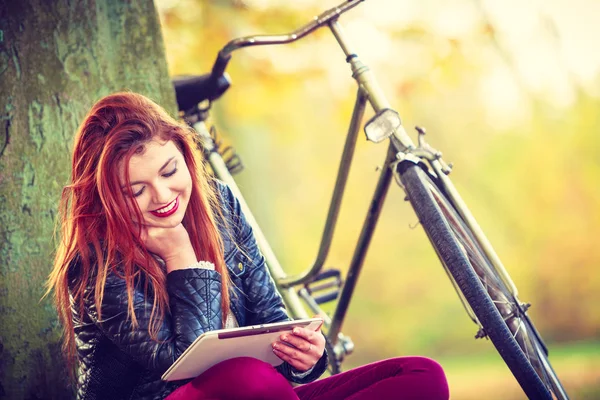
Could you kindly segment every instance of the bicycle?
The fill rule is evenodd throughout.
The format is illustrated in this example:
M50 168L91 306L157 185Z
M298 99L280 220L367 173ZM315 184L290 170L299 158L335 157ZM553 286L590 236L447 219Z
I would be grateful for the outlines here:
M350 338L340 331L390 184L394 180L403 189L469 316L479 328L475 338L489 338L528 397L532 399L569 399L548 358L548 349L527 314L530 304L519 301L517 289L496 253L449 178L452 166L444 161L440 153L426 142L424 129L417 127L418 143L414 144L403 127L398 112L391 107L368 67L361 62L344 33L338 18L365 0L348 0L316 17L311 22L288 34L249 36L232 40L221 49L210 73L202 76L176 78L174 82L179 109L183 117L199 135L205 155L216 176L230 186L239 199L287 307L293 318L308 317L302 301L314 312L324 316L331 373L339 373L344 357L353 351L354 346ZM214 129L208 129L205 123L212 103L224 94L231 84L225 71L233 52L243 47L283 44L294 42L325 26L329 28L346 56L353 78L358 84L357 96L316 261L308 270L297 276L288 276L281 266L232 177L243 165L231 147L223 147ZM376 114L363 126L367 139L375 143L390 142L382 170L344 282L338 270L323 270L337 220L359 129L368 102ZM320 304L338 299L333 318L322 312Z

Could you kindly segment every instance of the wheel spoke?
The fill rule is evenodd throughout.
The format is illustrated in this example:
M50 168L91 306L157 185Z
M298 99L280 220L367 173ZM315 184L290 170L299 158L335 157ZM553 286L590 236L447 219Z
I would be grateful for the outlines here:
M528 347L525 339L522 339L523 343L522 348L524 347L525 352L527 357L530 361L531 363L531 356L529 350L529 345ZM526 328L522 328L525 333L523 336L528 340L529 338L526 333ZM519 326L520 327L524 326L523 325L522 321L518 320L520 321ZM539 375L539 370L538 373Z
M516 325L518 326L517 330L513 333L513 338L518 341L517 338L517 336L520 330L521 326L521 324Z
M504 317L503 318L505 322L513 318L515 318L515 317L514 313L511 313L506 316Z

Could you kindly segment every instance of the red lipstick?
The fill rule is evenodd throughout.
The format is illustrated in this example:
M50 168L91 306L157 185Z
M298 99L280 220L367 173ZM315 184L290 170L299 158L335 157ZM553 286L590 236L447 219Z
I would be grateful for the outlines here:
M154 216L162 218L167 217L173 214L178 210L179 204L179 195L174 201L170 203L166 206L150 212ZM157 212L160 210L164 210L166 209L169 211L163 212Z

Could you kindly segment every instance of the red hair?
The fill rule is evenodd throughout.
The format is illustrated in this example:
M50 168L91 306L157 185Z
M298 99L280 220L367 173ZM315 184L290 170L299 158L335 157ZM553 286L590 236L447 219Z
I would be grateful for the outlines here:
M136 215L138 221L142 221L142 214L132 196L128 171L125 167L125 181L129 196L123 194L119 178L119 166L128 164L132 155L142 151L145 144L154 139L173 141L183 155L192 178L192 191L187 209L182 222L189 234L197 259L213 262L221 277L223 324L229 308L229 275L224 261L223 246L216 219L221 216L215 190L206 171L204 160L196 149L195 135L191 130L168 115L165 110L144 96L132 93L116 93L103 98L93 106L76 133L73 151L71 182L63 189L60 208L60 240L48 284L48 291L53 289L59 317L64 327L64 349L71 364L75 359L76 349L70 295L73 299L73 306L83 312L84 291L90 284L94 284L94 298L99 320L107 275L112 271L125 279L128 302L128 313L135 327L137 323L133 305L134 282L139 279L146 283L145 294L151 293L153 304L149 329L151 337L156 340L159 328L168 309L168 295L166 289L166 272L148 251L141 239L141 228L133 224L131 215ZM73 277L69 270L76 261L80 264Z

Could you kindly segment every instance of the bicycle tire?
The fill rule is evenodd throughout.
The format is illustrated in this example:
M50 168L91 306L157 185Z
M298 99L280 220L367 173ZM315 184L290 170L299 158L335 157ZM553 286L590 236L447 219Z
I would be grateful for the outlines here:
M422 168L409 161L398 165L401 181L410 202L418 217L438 256L456 283L486 333L527 396L531 399L561 399L568 399L563 387L551 366L543 343L530 319L502 282L475 240L470 230L462 220L444 193Z

